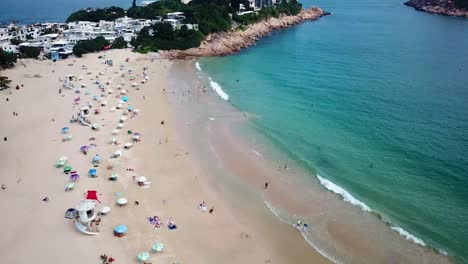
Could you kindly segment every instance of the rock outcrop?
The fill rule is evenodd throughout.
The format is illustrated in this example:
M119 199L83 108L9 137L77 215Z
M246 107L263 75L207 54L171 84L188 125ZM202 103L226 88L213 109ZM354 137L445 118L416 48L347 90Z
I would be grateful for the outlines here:
M416 9L416 10L430 13L451 16L468 17L468 9L464 8L458 8L455 2L457 0L410 0L406 2L405 1L404 5L410 6Z
M277 18L270 18L248 26L246 29L242 30L238 29L227 32L221 32L208 35L199 47L185 50L176 50L160 51L161 56L171 59L188 59L200 57L215 56L221 56L235 53L244 48L254 45L260 38L270 34L273 30L290 27L307 20L316 20L322 16L330 14L317 7L313 7L308 9L303 9L297 16L281 16Z

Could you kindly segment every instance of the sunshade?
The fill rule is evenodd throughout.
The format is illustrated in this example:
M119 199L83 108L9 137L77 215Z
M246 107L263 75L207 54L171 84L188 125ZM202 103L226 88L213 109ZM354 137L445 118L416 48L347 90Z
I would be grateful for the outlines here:
M112 131L112 135L117 135L119 132L119 130L115 129L113 130Z
M161 243L155 243L152 248L154 252L162 252L164 248L164 245Z
M131 143L125 143L124 147L128 149L129 148L131 148L133 144Z
M96 155L95 155L92 160L94 162L99 162L101 160L100 156Z
M103 214L106 214L110 212L111 210L111 208L107 206L105 206L103 207L102 208L100 212Z
M84 152L87 151L88 151L89 147L90 146L85 145L83 146L82 147L81 145L80 150Z
M70 166L65 166L64 168L64 172L70 172L73 168Z
M80 175L76 173L74 173L70 175L70 179L72 180L76 180L80 178Z
M65 186L67 190L73 189L75 187L75 183L71 182L67 184L65 185L67 186Z
M118 225L114 228L114 232L121 234L127 233L128 229L126 225Z
M123 205L127 204L128 200L126 198L122 197L123 198L119 198L117 201L117 204L122 205Z
M142 253L139 253L137 257L139 261L145 261L149 260L150 256L149 253L145 252L140 252Z
M110 108L111 113L112 112L114 112L118 109L115 107L114 107Z
M93 190L88 190L86 195L86 199L91 200L95 200L99 202L100 204L100 202L97 196L97 191Z
M119 175L116 173L112 173L110 176L110 178L115 179L119 178Z
M141 176L137 178L138 183L139 182L143 182L147 181L147 178L143 176Z
M96 176L97 172L97 170L93 168L94 169L90 169L88 173L90 176Z
M72 219L76 217L77 216L77 212L74 208L70 208L66 211L65 216L65 218Z
M62 133L68 133L70 130L70 128L68 127L63 127L61 130Z
M129 111L133 111L134 109L134 107L132 106L128 106L127 109Z
M122 123L120 123L116 126L119 128L123 128L124 126L124 124Z
M127 102L128 100L128 96L123 96L121 99L122 101Z

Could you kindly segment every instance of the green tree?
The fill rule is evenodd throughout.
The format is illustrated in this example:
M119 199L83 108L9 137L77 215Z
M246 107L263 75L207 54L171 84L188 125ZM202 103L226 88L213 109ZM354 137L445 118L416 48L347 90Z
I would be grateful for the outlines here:
M110 44L104 37L101 36L91 40L83 40L78 42L73 48L73 54L78 57L80 57L84 54L89 53L100 51Z
M5 52L4 50L0 48L0 70L6 69L14 67L14 62L15 64L17 60L17 56L14 54L9 52Z
M20 46L19 50L22 58L30 58L37 59L40 54L40 49L35 47L25 46Z
M123 37L119 37L117 38L116 38L114 42L112 44L112 48L115 49L120 49L127 48L127 43L124 39Z
M66 22L83 21L99 22L101 20L112 21L120 17L124 17L126 12L123 8L113 6L108 8L98 9L92 9L80 10L71 14L67 19Z
M16 38L12 38L11 40L10 38L10 43L13 45L18 45L22 43L24 41L20 41L22 40Z
M7 77L3 76L0 75L0 90L4 90L8 88L9 88L9 84L11 83L11 79L10 81Z

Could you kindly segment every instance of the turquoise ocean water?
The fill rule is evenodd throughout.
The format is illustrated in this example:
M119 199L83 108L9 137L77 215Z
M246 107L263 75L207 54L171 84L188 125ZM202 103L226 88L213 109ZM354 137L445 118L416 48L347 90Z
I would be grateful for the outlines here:
M462 263L468 263L468 20L425 14L404 6L397 0L322 1L304 2L306 6L317 5L334 14L318 21L275 32L256 46L231 57L200 59L200 66L229 96L229 102L237 108L260 117L253 122L257 129L312 172L311 177L318 173L320 181L330 190L343 195L351 194L355 199L347 199L355 204L378 213L397 227L401 227L413 235L418 242L444 251Z

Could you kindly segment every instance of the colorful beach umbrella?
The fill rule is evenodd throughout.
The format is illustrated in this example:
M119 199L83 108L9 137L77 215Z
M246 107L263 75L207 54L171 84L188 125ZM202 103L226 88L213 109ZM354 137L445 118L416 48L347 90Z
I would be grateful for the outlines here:
M154 252L162 252L164 249L164 245L161 243L155 243L152 248Z
M141 176L137 178L137 181L140 182L146 182L147 180L147 178L143 176Z
M75 187L75 183L71 182L65 185L66 189L65 188L66 191L71 190Z
M97 170L93 168L94 169L90 169L88 173L90 177L91 176L93 177L96 176L97 172Z
M133 111L135 108L132 106L128 106L127 109L129 111Z
M119 234L123 234L127 233L128 229L126 225L118 225L114 228L114 232Z
M103 214L106 214L110 212L111 210L111 208L107 206L105 206L103 207L102 208L100 212Z
M118 179L119 177L120 176L116 173L112 173L110 176L111 179Z
M128 100L128 96L124 95L126 96L124 96L120 99L125 102L129 101Z
M148 252L142 252L138 254L137 257L139 261L145 261L149 260L150 256Z
M67 173L69 173L73 168L70 166L65 166L64 168L64 172Z
M125 149L129 149L134 145L131 143L125 143L124 147Z
M82 152L85 152L89 150L89 146L85 145L83 146L81 146L80 149Z
M61 133L65 133L64 134L69 132L70 130L70 128L68 127L64 127L61 129Z
M59 160L56 165L57 168L59 168L65 165L66 163L66 161L64 160Z
M74 181L80 178L80 175L76 173L74 173L70 175L70 180Z

